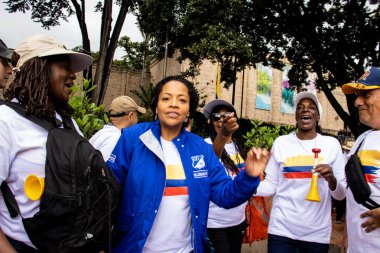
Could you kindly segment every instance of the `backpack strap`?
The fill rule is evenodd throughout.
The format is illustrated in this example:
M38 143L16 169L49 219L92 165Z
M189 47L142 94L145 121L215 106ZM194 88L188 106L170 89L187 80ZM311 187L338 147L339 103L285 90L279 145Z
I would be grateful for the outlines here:
M368 198L368 200L364 203L361 204L370 210L372 210L376 208L379 208L380 206L379 204L370 198ZM358 155L359 150L361 147L365 139L365 137L361 142L356 150L353 155ZM364 174L362 170L360 170L363 174ZM359 160L360 162L360 159Z
M25 109L23 105L15 102L11 102L2 100L0 100L0 105L3 104L9 107L27 119L40 126L44 128L48 131L49 131L54 128L58 127L62 124L57 118L55 123L49 121L45 119L38 118L37 116L29 114L28 115L25 113Z
M4 201L6 205L11 217L14 218L18 215L22 216L21 215L20 210L13 193L11 191L8 185L4 180L1 185L1 192L3 195Z

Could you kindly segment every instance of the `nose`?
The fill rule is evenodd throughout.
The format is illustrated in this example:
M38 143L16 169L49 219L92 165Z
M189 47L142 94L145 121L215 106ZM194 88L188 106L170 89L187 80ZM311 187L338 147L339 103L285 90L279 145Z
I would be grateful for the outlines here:
M172 107L178 107L178 103L177 99L172 99L170 105Z
M12 75L12 68L8 63L6 66L6 71L7 75Z
M74 72L70 71L70 79L71 77L74 81L76 78L76 74Z
M355 99L354 103L355 107L359 107L359 106L363 105L363 99L364 99L362 95L357 95L359 96Z

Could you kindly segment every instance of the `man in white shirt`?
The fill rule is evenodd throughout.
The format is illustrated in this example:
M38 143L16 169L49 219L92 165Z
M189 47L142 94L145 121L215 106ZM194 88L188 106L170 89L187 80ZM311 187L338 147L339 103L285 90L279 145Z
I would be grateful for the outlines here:
M350 156L358 150L361 166L368 185L371 190L370 199L380 205L380 116L380 67L371 67L355 82L349 83L342 86L343 93L348 94L356 93L355 105L358 109L360 122L372 128L359 136L355 142L348 156ZM346 220L348 240L348 252L353 253L359 253L380 252L380 207L375 207L371 210L361 204L357 203L350 187L347 191L347 209Z
M125 96L119 96L112 101L110 107L109 114L110 122L106 125L93 136L89 141L93 146L101 152L105 161L107 161L121 134L122 128L126 128L135 124L138 123L138 113L146 114L146 109L137 105L137 104L131 97Z

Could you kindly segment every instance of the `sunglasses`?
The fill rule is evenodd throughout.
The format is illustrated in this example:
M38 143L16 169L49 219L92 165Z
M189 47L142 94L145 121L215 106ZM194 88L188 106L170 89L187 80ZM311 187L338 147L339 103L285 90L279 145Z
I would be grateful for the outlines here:
M219 120L224 118L230 115L232 112L226 112L222 114L218 113L213 113L211 116L212 120L215 121L219 121Z

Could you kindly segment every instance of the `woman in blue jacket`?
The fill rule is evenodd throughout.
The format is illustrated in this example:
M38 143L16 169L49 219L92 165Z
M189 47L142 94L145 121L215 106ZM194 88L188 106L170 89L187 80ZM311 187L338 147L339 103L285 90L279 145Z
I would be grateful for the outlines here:
M123 130L120 138L107 163L119 182L123 187L122 197L115 227L115 231L113 252L188 252L200 253L205 251L207 218L210 200L223 208L232 208L246 201L255 191L260 181L259 176L264 170L269 154L266 150L256 149L250 150L246 160L246 168L239 173L234 181L226 175L225 170L213 150L211 145L207 144L202 138L185 130L184 123L190 114L194 113L198 106L199 96L192 83L180 76L171 76L160 81L155 87L152 98L152 109L155 113L157 120L153 122L138 124Z

